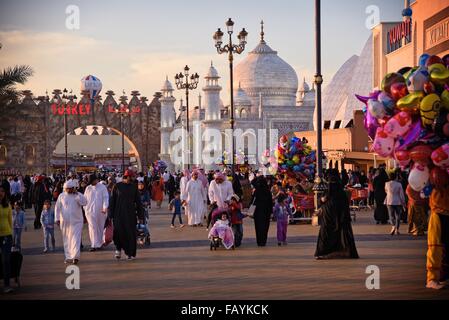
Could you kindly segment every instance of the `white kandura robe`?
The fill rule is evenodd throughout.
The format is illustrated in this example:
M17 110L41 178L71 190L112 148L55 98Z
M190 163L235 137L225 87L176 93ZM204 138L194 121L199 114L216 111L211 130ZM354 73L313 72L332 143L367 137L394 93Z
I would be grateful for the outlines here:
M187 184L186 189L186 198L187 206L186 210L188 213L188 225L194 225L202 223L205 210L205 201L207 200L207 196L203 184L199 179L195 180L191 179Z
M233 188L231 182L226 180L219 184L214 180L210 183L208 192L209 194L209 199L211 203L212 203L216 202L217 206L221 208L227 207L226 203L224 202L229 201L234 193Z
M187 188L187 184L189 181L189 179L185 176L183 176L180 180L180 199L184 201L185 200L187 199L186 188ZM186 207L185 212L185 214L188 215L188 210Z
M98 183L94 186L90 184L85 190L84 195L86 198L87 204L84 208L86 217L88 224L89 236L92 248L101 248L103 243L103 237L104 227L107 217L107 211L109 204L109 195L106 187L102 183ZM105 213L102 212L103 209Z
M64 245L64 251L66 260L69 259L79 259L83 224L83 219L82 206L87 205L87 200L81 193L71 194L65 193L60 194L55 205L55 221L59 221Z

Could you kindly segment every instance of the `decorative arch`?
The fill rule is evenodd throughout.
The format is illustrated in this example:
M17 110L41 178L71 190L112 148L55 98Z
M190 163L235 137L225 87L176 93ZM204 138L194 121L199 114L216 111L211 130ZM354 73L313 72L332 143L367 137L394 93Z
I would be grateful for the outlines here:
M141 155L137 146L135 142L126 134L124 134L124 138L127 143L131 146L131 151L132 149L135 153L139 171L142 170L142 162ZM97 131L99 126L100 125L96 125L86 124L88 125L84 125L81 127L76 127L68 131L68 135L78 129L82 129L84 132L87 127L97 127ZM107 129L109 133L116 136L120 136L122 134L120 130L112 127L102 127ZM54 151L59 143L64 139L64 135L61 136L59 140L58 139L54 145L53 144L52 150ZM96 133L95 131L90 134L84 133L79 134L77 135L82 135L99 136L98 131Z

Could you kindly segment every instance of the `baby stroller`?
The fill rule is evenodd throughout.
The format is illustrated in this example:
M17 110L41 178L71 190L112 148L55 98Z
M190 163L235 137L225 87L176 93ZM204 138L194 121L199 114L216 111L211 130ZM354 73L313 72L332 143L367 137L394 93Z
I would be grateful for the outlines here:
M137 231L137 241L138 245L142 246L142 247L146 245L149 246L151 242L150 239L150 234L148 226L149 217L148 208L144 208L144 221L142 224L138 223L136 227Z
M223 242L222 238L219 237L217 233L214 233L214 227L212 227L211 231L209 232L210 246L210 251L214 250L215 251L221 246L227 248L227 249L232 248L233 251L235 249L234 242L234 236L232 232L232 230L230 230L230 234L226 234L226 243ZM224 213L228 216L229 225L230 227L230 222L229 218L230 218L229 210L226 208L218 208L214 210L212 214L211 221L212 226L214 226L217 221L217 220L221 219L222 214Z

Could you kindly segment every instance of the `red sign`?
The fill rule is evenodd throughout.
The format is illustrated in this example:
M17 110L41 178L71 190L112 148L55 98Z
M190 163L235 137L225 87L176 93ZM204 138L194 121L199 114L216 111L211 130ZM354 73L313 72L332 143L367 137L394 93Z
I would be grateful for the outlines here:
M83 105L83 104L64 105L52 104L51 107L53 115L61 115L61 116L65 114L70 115L89 115L90 113L91 108L90 104Z
M398 24L389 30L388 35L388 40L389 44L388 49L388 53L393 51L401 47L401 41L405 38L409 43L411 40L411 27L412 25L411 20L409 20Z

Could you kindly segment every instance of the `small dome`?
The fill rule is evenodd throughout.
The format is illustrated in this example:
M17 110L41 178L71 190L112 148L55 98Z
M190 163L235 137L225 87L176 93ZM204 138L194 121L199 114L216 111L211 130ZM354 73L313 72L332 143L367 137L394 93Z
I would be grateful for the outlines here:
M218 72L213 65L212 61L211 64L211 65L207 74L205 77L206 78L218 78L216 79L220 78L218 74Z
M244 90L241 87L239 83L239 86L235 95L234 96L234 104L237 106L251 106L251 101Z
M168 77L167 77L161 89L162 92L174 91L173 87L171 83L168 79Z

